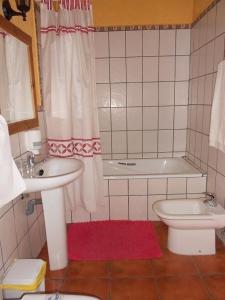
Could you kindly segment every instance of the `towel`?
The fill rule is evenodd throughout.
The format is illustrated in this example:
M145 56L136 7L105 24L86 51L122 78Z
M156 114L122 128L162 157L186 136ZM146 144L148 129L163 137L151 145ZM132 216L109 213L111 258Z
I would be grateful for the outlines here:
M0 208L15 198L22 193L25 189L25 183L17 168L12 156L11 151L9 136L7 123L4 118L0 114Z
M210 131L209 142L210 146L212 146L224 152L225 152L225 60L221 62L220 62L218 66L218 70L216 80L213 102L212 106L211 119Z

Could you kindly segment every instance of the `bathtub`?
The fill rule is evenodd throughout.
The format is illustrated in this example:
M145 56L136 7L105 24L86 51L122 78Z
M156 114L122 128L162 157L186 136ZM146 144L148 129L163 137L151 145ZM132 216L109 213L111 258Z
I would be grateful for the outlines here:
M169 158L165 159L140 159L118 160L103 160L104 184L104 201L98 208L96 213L91 216L91 220L160 220L151 208L154 202L159 200L172 199L197 198L202 197L202 193L206 192L206 175L182 158Z
M170 158L162 159L146 159L124 160L104 160L103 165L103 169L104 179L120 179L143 178L154 178L177 177L199 177L203 176L202 172L201 172L189 163L183 158Z

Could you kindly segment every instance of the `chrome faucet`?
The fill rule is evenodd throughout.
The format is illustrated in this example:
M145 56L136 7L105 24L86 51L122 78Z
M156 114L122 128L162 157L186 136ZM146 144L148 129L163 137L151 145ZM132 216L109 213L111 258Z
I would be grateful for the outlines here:
M27 165L29 168L33 168L35 164L35 154L31 152L29 152L29 154L27 156Z
M215 194L213 193L205 192L204 194L210 198L205 199L203 202L207 204L212 207L216 207L217 206L217 202L215 198Z

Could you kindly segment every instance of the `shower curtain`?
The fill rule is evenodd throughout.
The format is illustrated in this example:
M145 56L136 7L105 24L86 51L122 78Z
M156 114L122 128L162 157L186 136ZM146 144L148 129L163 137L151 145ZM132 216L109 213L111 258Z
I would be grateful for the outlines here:
M102 181L103 183L101 152L96 97L94 49L94 29L92 23L92 8L89 0L62 0L58 2L60 6L58 11L54 10L53 0L44 0L40 5L41 19L41 55L43 100L46 113L47 131L47 139L50 156L78 158L83 161L85 168L83 175L68 189L72 206L82 203L89 212L95 211L97 200L100 200L102 196ZM70 194L73 189L73 195Z

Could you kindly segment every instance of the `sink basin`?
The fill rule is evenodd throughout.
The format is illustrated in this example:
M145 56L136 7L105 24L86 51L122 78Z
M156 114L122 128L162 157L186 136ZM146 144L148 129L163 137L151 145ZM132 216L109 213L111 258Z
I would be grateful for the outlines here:
M73 181L80 176L84 169L84 166L82 161L76 159L66 158L47 158L45 161L36 165L32 173L32 176L28 174L23 175L24 180L26 185L26 193L33 192L49 190L57 188L65 185Z
M25 193L41 191L41 194L44 214L46 233L49 258L50 270L57 270L65 268L68 264L67 237L67 232L65 210L64 190L63 187L75 180L81 175L84 169L84 165L82 161L72 158L48 158L43 162L36 164L34 168L23 175L26 186Z

